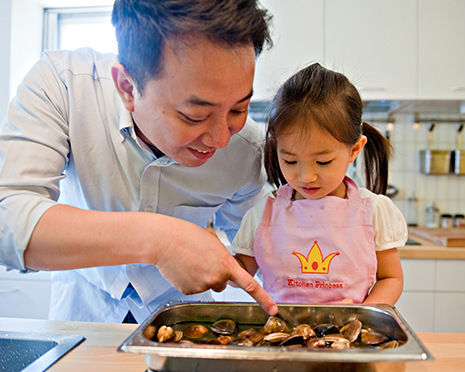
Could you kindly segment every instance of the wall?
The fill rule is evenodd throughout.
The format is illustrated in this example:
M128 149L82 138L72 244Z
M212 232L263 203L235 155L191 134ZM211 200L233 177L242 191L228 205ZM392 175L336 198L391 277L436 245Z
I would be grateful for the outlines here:
M2 0L0 3L0 29L2 36L0 43L0 47L3 52L0 57L0 115L1 121L5 117L7 110L8 103L14 95L17 87L26 73L40 56L42 41L42 28L43 8L37 4L35 0Z

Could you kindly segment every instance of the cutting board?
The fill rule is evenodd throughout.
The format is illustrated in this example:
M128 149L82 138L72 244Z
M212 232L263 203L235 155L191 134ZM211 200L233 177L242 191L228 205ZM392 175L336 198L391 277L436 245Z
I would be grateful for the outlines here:
M448 247L465 247L465 229L461 228L435 228L413 227L409 227L409 233L431 241L437 244Z

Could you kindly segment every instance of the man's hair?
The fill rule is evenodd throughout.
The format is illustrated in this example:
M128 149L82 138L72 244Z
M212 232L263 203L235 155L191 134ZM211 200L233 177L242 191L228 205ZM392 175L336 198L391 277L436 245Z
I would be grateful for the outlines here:
M179 38L184 40L197 36L204 37L209 41L231 47L238 46L253 45L257 57L262 51L265 44L272 45L268 26L271 18L265 9L260 8L256 0L115 0L112 16L112 23L115 28L118 45L118 55L119 61L126 69L134 80L137 89L142 93L147 81L158 76L163 71L163 62L162 53L167 40Z

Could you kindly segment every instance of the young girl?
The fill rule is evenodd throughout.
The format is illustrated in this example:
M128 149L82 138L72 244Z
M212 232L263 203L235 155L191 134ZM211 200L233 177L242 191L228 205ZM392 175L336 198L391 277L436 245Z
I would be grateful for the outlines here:
M407 226L401 213L388 197L384 196L387 187L388 163L391 151L390 143L373 127L362 121L362 103L359 93L344 75L324 68L318 64L313 64L294 75L281 87L273 101L268 125L265 149L265 165L270 183L279 186L276 196L271 194L247 212L232 246L237 259L252 276L260 269L264 288L277 302L296 303L383 303L394 305L400 296L403 288L403 274L397 248L404 245L407 239ZM346 174L349 165L363 151L367 188L359 188Z

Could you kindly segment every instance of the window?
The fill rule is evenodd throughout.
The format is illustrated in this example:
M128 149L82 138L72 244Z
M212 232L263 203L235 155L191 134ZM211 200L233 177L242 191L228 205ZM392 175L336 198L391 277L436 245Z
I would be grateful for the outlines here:
M102 53L117 53L117 46L113 27L111 24L111 7L91 7L89 8L53 8L45 9L44 16L44 39L43 48L50 50L64 49L71 50L83 47L90 47Z

